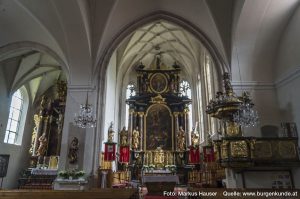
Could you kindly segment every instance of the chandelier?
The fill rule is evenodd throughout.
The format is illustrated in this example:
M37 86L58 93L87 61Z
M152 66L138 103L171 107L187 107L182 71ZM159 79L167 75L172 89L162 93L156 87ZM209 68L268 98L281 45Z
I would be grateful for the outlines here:
M243 94L241 98L242 102L242 104L240 104L239 109L233 116L233 121L240 125L241 126L245 127L256 126L259 120L258 114L256 110L252 107L255 107L250 98L250 96L248 92L243 92Z
M96 117L94 120L93 113L93 109L91 104L88 104L88 93L87 96L86 103L80 105L80 110L78 116L76 113L75 116L74 121L75 125L81 128L91 128L96 127Z
M230 80L230 76L228 73L224 73L223 78L225 93L218 91L216 95L215 99L209 101L209 103L207 106L206 112L213 117L220 119L227 122L234 122L239 125L244 127L255 126L258 122L258 118L259 120L258 114L256 110L254 110L254 105L252 101L248 92L243 92L242 96L236 96L233 90Z

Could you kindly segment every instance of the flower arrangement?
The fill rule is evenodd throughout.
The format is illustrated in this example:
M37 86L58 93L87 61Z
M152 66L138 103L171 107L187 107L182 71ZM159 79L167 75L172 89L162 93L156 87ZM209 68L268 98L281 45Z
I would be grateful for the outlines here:
M176 170L176 165L167 165L164 167L172 172L175 172Z
M79 170L74 170L75 169L71 170L65 170L59 171L58 175L60 178L67 179L72 178L70 179L75 179L83 177L85 174L86 173L82 170L78 171Z
M149 169L154 169L155 167L155 165L154 164L150 164L149 167Z

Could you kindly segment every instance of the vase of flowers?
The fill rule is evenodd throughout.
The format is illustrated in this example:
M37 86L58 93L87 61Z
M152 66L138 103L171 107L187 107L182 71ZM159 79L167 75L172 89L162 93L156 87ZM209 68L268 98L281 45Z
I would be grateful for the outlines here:
M78 171L75 172L75 177L79 179L84 179L85 172L82 170Z

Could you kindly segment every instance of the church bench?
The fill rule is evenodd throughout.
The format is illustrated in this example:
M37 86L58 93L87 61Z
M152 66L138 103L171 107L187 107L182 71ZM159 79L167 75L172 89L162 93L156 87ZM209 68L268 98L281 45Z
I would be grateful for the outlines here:
M133 199L138 198L137 189L123 189L119 188L121 189L95 189L88 191L67 191L45 190L0 190L0 198L3 199L37 199L41 198L42 199L97 199L109 199L113 198L124 199Z

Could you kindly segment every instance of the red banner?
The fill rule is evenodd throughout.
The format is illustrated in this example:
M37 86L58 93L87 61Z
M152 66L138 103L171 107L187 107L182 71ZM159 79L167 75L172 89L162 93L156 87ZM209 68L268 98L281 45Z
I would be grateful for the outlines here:
M122 163L128 163L129 161L130 154L130 150L129 146L120 146L120 160L118 160Z
M189 156L189 163L192 164L199 164L200 162L200 154L199 147L190 147Z
M115 156L115 151L116 153L115 147L116 149L116 144L114 143L105 143L105 148L104 157L104 161L114 161L116 157Z
M214 162L215 160L214 154L214 150L212 146L205 146L207 147L203 147L204 162Z

